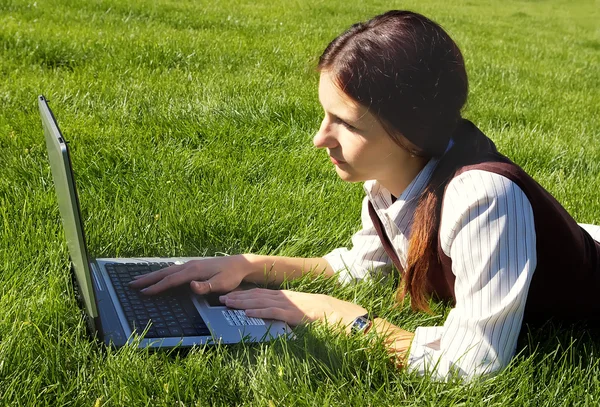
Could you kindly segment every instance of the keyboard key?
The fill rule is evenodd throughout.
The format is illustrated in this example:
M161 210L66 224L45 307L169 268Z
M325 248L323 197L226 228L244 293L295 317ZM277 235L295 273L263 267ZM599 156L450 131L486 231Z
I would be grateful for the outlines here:
M177 327L170 327L169 330L171 335L176 337L180 336L179 337L183 336L183 332L181 328Z
M105 265L123 310L131 328L140 334L149 326L146 334L147 338L162 337L180 337L190 335L210 335L209 330L195 308L185 288L176 289L169 293L155 297L142 295L136 290L130 289L128 285L134 276L158 270L169 266L174 263L147 263L110 263Z
M170 337L171 335L170 331L168 329L164 328L160 328L156 330L157 332L157 337Z
M200 336L207 336L211 335L210 331L206 325L201 326L203 327L196 327L197 333Z

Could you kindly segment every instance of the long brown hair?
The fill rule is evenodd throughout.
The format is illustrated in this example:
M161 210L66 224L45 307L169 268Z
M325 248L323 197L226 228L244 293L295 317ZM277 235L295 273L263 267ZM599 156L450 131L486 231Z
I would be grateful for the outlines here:
M427 274L432 262L438 261L437 242L442 198L445 187L454 172L478 148L476 140L472 140L460 112L467 100L468 82L464 61L458 46L439 25L418 13L394 10L377 16L366 22L355 24L331 42L320 57L318 70L332 73L339 88L354 100L368 108L380 121L392 139L401 146L422 157L442 157L428 185L422 194L414 214L406 268L396 296L400 302L409 292L413 309L428 310L428 297ZM445 154L450 138L454 144Z

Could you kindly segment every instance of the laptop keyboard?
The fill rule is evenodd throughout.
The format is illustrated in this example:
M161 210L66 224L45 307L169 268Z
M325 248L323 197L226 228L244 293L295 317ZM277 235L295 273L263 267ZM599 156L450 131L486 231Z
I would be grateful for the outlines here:
M145 338L183 337L188 336L205 336L210 335L210 331L196 309L190 297L190 290L186 286L170 290L168 293L154 296L147 296L134 289L129 288L128 284L135 276L159 270L174 264L172 263L107 263L105 266L125 315L131 329L140 334L147 328Z

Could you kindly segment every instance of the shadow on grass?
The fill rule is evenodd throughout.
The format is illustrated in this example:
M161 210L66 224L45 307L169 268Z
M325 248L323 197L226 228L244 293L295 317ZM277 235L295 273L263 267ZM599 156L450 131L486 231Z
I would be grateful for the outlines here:
M521 357L528 358L540 363L553 363L566 364L588 370L598 364L597 356L600 355L600 324L592 322L564 323L552 321L523 326L518 343L517 352Z

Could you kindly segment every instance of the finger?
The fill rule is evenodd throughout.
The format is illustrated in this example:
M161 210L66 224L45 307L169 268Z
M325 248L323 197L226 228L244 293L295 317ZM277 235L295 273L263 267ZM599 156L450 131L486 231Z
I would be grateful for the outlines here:
M197 278L189 284L192 290L199 295L204 295L212 293L223 293L231 291L233 289L239 288L240 281L233 278L226 273L220 272L203 281Z
M278 306L283 305L281 301L279 301L275 298L271 297L259 297L255 296L251 297L242 297L236 296L234 297L229 294L220 297L223 303L228 306L233 308L244 309L260 308L264 308L272 306Z
M275 298L271 297L267 297L243 299L235 299L231 298L227 295L223 302L227 306L231 308L242 309L258 309L263 308L276 307L285 309L289 308L293 306L291 303L279 300Z
M161 280L167 276L178 272L185 268L185 264L181 265L175 265L153 272L147 274L143 274L135 277L130 283L129 281L129 286L133 288L139 288L151 285L156 283Z
M233 291L228 293L226 297L239 300L248 299L258 298L277 297L282 297L282 291L278 290L258 288L253 288L253 289Z
M253 318L273 319L283 321L293 326L300 324L290 311L276 307L269 307L267 308L253 309L249 309L245 311L246 316Z
M166 290L179 286L188 282L193 279L192 273L194 272L194 268L187 268L174 273L169 274L154 284L144 288L141 292L148 295L152 295L157 294Z
M190 286L193 292L199 295L206 295L215 292L212 284L209 279L208 281L194 281L190 282Z

